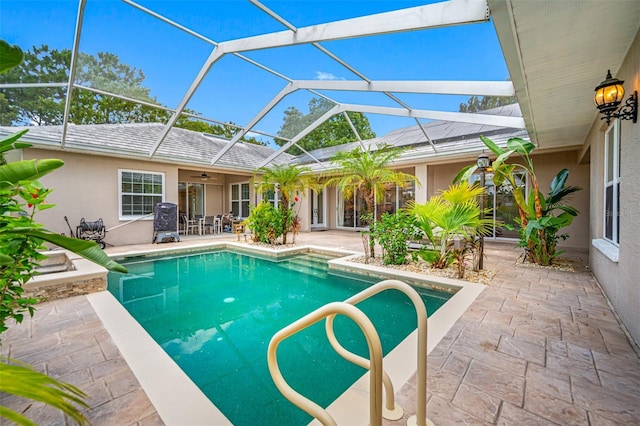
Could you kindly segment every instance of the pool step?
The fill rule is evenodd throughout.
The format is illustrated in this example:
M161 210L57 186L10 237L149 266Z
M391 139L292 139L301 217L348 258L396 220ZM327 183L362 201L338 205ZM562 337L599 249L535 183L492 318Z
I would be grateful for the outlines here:
M279 266L298 272L325 278L328 275L326 263L326 259L318 258L310 258L301 257L297 258L294 258L278 263Z

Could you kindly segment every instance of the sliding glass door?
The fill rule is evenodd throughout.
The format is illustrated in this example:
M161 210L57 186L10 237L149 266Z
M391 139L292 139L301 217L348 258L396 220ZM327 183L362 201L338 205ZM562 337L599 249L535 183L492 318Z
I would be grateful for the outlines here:
M494 224L491 237L496 238L518 238L520 228L516 221L519 220L519 209L514 197L511 183L506 181L500 186L496 188L493 179L493 173L486 173L485 180L486 195L485 196L486 207L490 209L490 214L494 220ZM526 190L526 179L524 173L515 175L516 184L520 187ZM470 180L472 184L480 181L480 175L473 175Z
M360 193L356 192L353 196L346 199L342 193L338 192L337 209L337 227L344 228L362 229L366 228L362 222L362 217L366 210L366 205L363 198ZM373 213L378 221L384 213L393 213L402 208L406 207L408 201L415 199L415 187L413 182L409 182L403 189L393 184L388 185L381 200L378 201Z
M178 184L178 207L181 215L186 214L188 218L192 219L196 217L204 217L205 213L205 184L199 183L188 183L182 182Z
M326 191L322 190L316 191L310 189L311 216L311 223L310 221L311 228L322 228L326 227L325 218L326 214L325 209L326 201L325 199Z

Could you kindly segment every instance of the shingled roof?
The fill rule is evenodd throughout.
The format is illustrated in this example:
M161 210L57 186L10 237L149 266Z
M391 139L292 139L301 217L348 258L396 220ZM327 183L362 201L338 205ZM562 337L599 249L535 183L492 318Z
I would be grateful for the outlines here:
M68 125L65 150L100 155L119 156L149 160L148 155L164 128L163 123L145 123L141 124L114 124ZM179 128L172 128L165 140L151 159L159 161L181 164L209 165L212 158L229 143L227 139ZM274 150L263 146L245 143L237 143L215 164L218 168L233 169L253 172ZM31 126L29 127L0 127L0 134L10 134L23 129L30 130L21 140L32 144L36 147L59 149L62 135L62 126ZM288 163L295 157L284 153L275 160L276 164Z
M480 135L488 137L501 146L511 137L529 139L527 130L478 124L444 121L433 121L422 125L435 147L431 145L418 125L393 130L383 136L365 140L361 143L366 147L374 147L384 144L408 148L401 157L401 159L422 159L443 157L452 158L481 150L486 148L480 139ZM313 150L309 153L322 162L327 161L338 152L352 150L360 146L359 142L352 143ZM480 114L512 116L516 117L521 116L519 104L512 104L478 112ZM301 154L292 161L304 164L315 162L306 154ZM311 168L323 167L316 164Z
M486 148L480 139L480 135L489 137L500 145L504 145L510 137L529 138L526 130L484 125L442 121L433 121L423 125L434 147L428 140L418 125L393 130L384 136L361 141L365 147L387 144L407 148L398 160L403 161L464 157ZM72 125L68 126L65 150L149 160L148 155L164 128L163 123L147 123L143 124L118 124ZM219 151L229 144L229 140L215 136L173 127L164 141L151 159L165 162L208 166ZM247 143L237 143L216 164L218 168L253 172L275 151L271 148ZM348 151L360 146L359 141L347 144L318 149L310 152L321 164L305 154L295 157L282 152L274 161L275 165L291 163L307 164L314 170L321 170L330 167L327 161L339 151ZM62 126L0 127L0 133L12 133L25 127L30 131L22 140L38 146L53 148L59 147L62 134ZM487 114L511 116L521 116L518 103L479 112Z

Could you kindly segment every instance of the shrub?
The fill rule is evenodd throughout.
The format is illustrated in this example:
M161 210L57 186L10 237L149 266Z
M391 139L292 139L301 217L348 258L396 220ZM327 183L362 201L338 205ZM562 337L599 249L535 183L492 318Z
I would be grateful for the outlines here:
M384 213L376 224L373 233L374 237L383 250L382 257L384 264L401 265L407 263L408 247L408 241L420 237L421 233L415 226L412 217L404 212L401 211L394 214Z
M475 249L474 241L478 235L487 235L493 225L493 220L487 215L481 219L481 208L477 198L484 193L484 188L468 185L467 181L463 181L432 197L424 204L410 202L407 212L414 217L416 226L421 230L428 242L417 254L436 268L443 269L457 261L457 278L463 278L465 267L465 257Z
M283 224L284 220L282 212L274 208L268 201L263 201L253 208L249 216L245 221L246 224L252 232L252 240L255 242L261 242L267 244L274 244L277 239L282 235Z

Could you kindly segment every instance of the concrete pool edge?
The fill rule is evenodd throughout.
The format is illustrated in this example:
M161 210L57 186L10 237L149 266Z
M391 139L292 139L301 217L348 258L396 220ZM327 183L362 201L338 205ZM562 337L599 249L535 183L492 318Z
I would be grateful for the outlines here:
M231 423L190 379L117 300L109 291L104 291L90 294L86 296L100 319L161 418L168 425L231 425Z
M139 251L124 252L110 255L113 260L130 260L134 258L148 256L159 256L177 254L187 255L210 250L220 250L231 249L239 251L245 254L265 255L276 259L302 253L312 253L325 254L337 256L348 257L356 254L356 252L348 250L328 248L323 246L307 245L293 247L281 248L276 249L259 245L249 245L245 243L228 242L207 243L197 244L187 247L163 247Z
M107 290L87 296L108 331L166 425L199 424L231 424L228 420L126 310ZM458 289L449 301L428 318L428 353L435 347L486 286L457 280L361 264L348 259L359 256L356 252L319 246L307 245L283 249L271 249L267 247L231 242L198 244L188 248L162 248L112 255L115 260L129 259L146 256L196 253L208 250L236 249L245 254L256 254L277 259L295 254L314 253L343 256L329 261L330 269L363 274L382 279L392 278L425 283L434 288L450 292ZM368 372L359 379L326 409L339 424L369 424ZM409 381L416 371L417 331L413 331L384 360L384 369L390 374L396 393ZM415 412L415 407L403 407L406 411ZM149 358L152 354L154 368L150 366Z
M364 269L374 272L365 274L382 279L404 279L412 282L419 281L437 284L436 288L458 289L454 295L440 308L428 317L427 354L431 352L486 287L485 285L447 278L431 276L427 277L421 274L406 271L394 270L352 262L347 259L355 256L328 261L330 265L341 271L363 273ZM361 425L369 425L369 373L366 373L329 406L327 410L334 418L338 424ZM417 369L417 330L414 330L383 359L384 370L389 374L396 394L413 377ZM416 407L405 407L405 412L415 412ZM311 425L319 425L319 421L313 420Z

